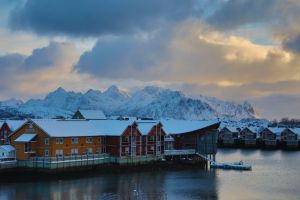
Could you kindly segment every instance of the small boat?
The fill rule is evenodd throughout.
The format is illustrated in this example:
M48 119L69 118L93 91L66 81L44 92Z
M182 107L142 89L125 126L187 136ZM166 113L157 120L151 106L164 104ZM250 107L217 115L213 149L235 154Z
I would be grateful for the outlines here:
M241 160L240 162L226 163L220 163L212 162L210 165L211 168L215 168L228 169L245 170L251 170L251 165L248 165L244 164Z

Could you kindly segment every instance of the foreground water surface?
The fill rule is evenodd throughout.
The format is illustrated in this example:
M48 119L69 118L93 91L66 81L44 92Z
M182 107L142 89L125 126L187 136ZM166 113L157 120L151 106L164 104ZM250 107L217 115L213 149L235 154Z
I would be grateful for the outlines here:
M252 165L253 171L215 170L206 170L189 169L182 171L169 171L147 172L99 175L92 177L59 180L32 182L0 183L0 200L4 199L44 199L63 200L72 199L76 200L113 199L181 199L185 200L196 199L236 199L240 200L245 199L296 199L300 199L300 152L278 151L246 150L234 149L219 149L217 156L217 161L236 161L243 160Z

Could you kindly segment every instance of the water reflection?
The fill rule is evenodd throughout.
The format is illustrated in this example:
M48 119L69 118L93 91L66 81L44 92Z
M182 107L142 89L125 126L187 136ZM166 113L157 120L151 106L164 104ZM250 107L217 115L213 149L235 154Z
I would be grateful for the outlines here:
M68 199L77 200L86 199L84 200L105 199L119 199L121 200L134 199L157 200L162 199L178 199L179 195L181 199L216 199L217 197L214 180L215 172L207 173L201 170L192 171L188 170L186 171L177 171L146 172L119 174L99 175L95 177L77 178L66 180L27 182L2 184L0 188L0 199L10 199L15 200L24 199L41 200L39 199L52 200L64 200Z
M50 181L29 182L7 183L0 183L0 200L13 199L11 200L28 199L62 200L73 199L77 200L112 199L141 199L152 200L161 199L190 200L203 199L207 200L222 199L238 200L259 199L299 199L300 194L299 185L299 177L300 156L299 152L277 151L273 151L249 150L232 150L222 149L218 151L217 160L226 162L244 160L252 164L253 171L215 170L207 171L196 169L190 169L178 171L135 172L123 174L108 174L69 179Z

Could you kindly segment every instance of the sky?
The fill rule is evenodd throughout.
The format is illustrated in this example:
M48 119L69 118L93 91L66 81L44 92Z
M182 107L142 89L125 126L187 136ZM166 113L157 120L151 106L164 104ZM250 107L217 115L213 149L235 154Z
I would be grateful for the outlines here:
M152 85L179 90L194 96L203 95L236 101L249 101L253 104L260 116L272 119L284 117L300 118L300 1L296 0L177 0L153 0L149 1L131 0L84 0L66 0L62 1L44 0L0 0L0 100L8 99L13 97L22 99L39 98L61 86L67 90L85 91L91 88L102 90L113 84L125 89L130 90L148 85Z

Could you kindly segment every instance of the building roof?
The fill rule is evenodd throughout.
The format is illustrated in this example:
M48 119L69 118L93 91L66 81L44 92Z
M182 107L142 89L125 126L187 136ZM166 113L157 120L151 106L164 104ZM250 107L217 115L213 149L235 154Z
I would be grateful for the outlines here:
M32 119L33 122L44 131L49 135L52 137L66 137L87 136L96 136L101 135L101 131L100 131L95 127L92 125L90 121L86 120L66 120L46 119Z
M142 135L148 135L152 128L158 124L159 124L159 121L150 121L146 120L148 121L137 121L138 128L140 131Z
M134 120L89 120L89 121L97 130L100 134L100 135L107 136L118 136L122 135L125 130L134 123Z
M267 129L271 132L277 135L281 135L282 131L286 129L287 128L277 127L268 127Z
M13 146L9 145L0 145L0 149L4 149L3 150L8 152L15 151L15 148Z
M258 133L259 131L259 127L245 127L243 130L247 129L253 133Z
M15 142L29 142L37 135L35 134L25 134L27 133L23 134L17 138L16 138Z
M7 120L5 121L9 127L11 131L14 131L21 127L26 121L27 120Z
M234 133L239 132L237 128L238 127L233 127L227 126L222 129L224 129L225 128L231 132Z
M289 128L289 130L298 135L300 135L300 128Z
M107 119L107 118L103 112L102 110L79 110L79 111L84 118L87 119L91 119L96 120L96 119L100 120L104 120Z
M161 120L162 125L163 123L163 128L166 134L177 134L186 133L194 131L208 127L219 123L219 122L215 120L199 121L180 120Z

